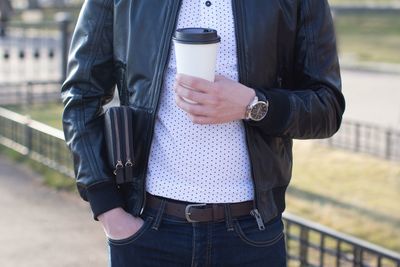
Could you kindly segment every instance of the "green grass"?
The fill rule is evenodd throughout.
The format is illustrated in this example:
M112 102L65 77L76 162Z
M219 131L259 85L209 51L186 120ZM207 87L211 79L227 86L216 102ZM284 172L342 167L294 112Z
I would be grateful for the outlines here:
M400 182L400 165L396 162L391 162L366 155L352 153L347 151L327 148L314 142L306 141L296 141L294 148L294 165L292 182L287 194L287 210L291 212L320 223L342 232L347 233L394 250L400 251L400 238L393 238L400 235ZM52 125L61 129L61 122L62 104L47 104L21 108L16 106L10 107L14 110L26 114L30 114L32 118ZM60 179L55 179L56 175L51 175L44 179L52 186L59 187Z
M76 191L75 180L68 177L37 162L10 149L0 145L0 153L4 154L11 158L17 162L22 162L29 165L32 169L43 176L44 183L59 190ZM29 115L33 119L62 130L61 116L63 107L60 103L50 103L48 104L40 104L21 106L13 105L4 107L6 108L24 115Z
M33 119L47 124L58 129L62 129L62 123L61 118L63 107L60 103L47 103L45 104L39 104L20 106L22 105L14 105L4 106L6 108L21 114L28 115Z
M296 141L294 148L294 157L295 157L292 182L287 194L287 210L342 232L350 234L396 251L400 251L400 204L400 165L396 162L390 162L366 155L352 153L347 151L328 148L310 141Z
M338 39L339 51L342 58L351 58L358 61L378 61L392 63L400 63L400 16L395 14L382 14L371 12L354 15L355 14L337 14L335 22Z
M4 146L0 145L0 154L6 155L8 157L19 164L25 164L29 166L34 171L41 175L43 178L43 182L47 185L58 190L73 192L77 192L76 186L75 184L75 180L51 169L33 160L28 157L21 154Z

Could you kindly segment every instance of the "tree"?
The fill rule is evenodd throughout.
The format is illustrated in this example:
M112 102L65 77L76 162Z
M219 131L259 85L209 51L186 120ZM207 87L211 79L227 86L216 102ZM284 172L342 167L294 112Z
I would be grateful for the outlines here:
M38 0L28 0L28 8L31 9L37 9L39 8L39 4Z

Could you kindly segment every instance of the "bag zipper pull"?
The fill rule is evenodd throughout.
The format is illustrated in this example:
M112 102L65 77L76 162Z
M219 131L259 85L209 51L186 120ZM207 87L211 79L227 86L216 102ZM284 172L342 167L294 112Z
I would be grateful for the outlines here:
M121 160L118 160L116 166L115 165L114 175L116 175L116 183L118 184L122 184L124 179L122 170L124 166Z
M128 159L126 163L125 164L125 182L133 182L133 167L134 163L130 160L132 159Z
M255 217L259 230L261 231L265 230L265 226L262 219L260 214L258 210L259 209L253 209L252 211L251 209L250 216L251 214L254 218Z

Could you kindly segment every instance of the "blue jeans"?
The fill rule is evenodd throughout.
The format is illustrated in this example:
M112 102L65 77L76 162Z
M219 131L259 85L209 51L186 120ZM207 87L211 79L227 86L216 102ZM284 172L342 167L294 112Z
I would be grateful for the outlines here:
M250 215L218 222L191 223L179 218L164 214L162 209L158 210L146 209L142 216L144 224L140 230L132 236L122 240L108 240L110 257L109 262L111 267L185 267L194 266L198 267L209 266L223 267L227 266L250 267L264 266L269 267L286 267L286 252L281 215L267 223L264 231L259 231L255 218Z

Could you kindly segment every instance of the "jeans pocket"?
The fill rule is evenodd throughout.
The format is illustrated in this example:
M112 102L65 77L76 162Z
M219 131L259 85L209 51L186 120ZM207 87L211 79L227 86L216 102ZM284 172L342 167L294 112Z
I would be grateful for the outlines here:
M117 246L122 246L130 244L135 241L136 241L146 233L151 227L151 222L153 221L153 217L150 216L145 219L143 224L141 228L136 232L132 235L126 238L122 239L113 239L108 237L108 242L110 245Z
M266 247L271 246L277 243L284 237L283 228L284 228L283 223L280 217L274 219L269 223L265 225L265 230L259 230L258 226L254 217L247 217L234 220L234 225L235 231L239 238L244 242L249 245L257 247Z

